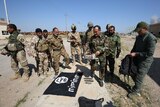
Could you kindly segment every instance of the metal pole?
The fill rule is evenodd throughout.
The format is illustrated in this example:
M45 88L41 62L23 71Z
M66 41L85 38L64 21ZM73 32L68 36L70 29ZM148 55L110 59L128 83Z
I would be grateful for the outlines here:
M6 16L7 24L9 24L8 11L7 12L6 0L4 0L4 4Z
M69 15L65 14L65 19L66 29L66 33L68 31L67 26L67 16Z

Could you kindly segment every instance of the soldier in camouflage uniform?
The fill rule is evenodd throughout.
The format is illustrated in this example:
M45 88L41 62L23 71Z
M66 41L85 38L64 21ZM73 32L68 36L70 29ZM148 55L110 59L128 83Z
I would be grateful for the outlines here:
M85 55L85 51L86 53L88 51L90 38L94 35L93 30L93 23L91 22L90 21L87 25L88 29L85 34L83 40L83 50Z
M101 34L101 30L100 26L96 25L93 30L94 30L94 34L90 39L89 45L90 51L91 54L95 54L95 55L98 59L91 60L90 64L91 66L91 70L93 74L93 78L95 74L94 75L94 71L97 69L98 65L98 61L100 65L99 69L100 67L99 76L100 80L100 84L101 88L103 85L103 81L105 73L105 67L106 63L105 54L105 43L104 45L105 41L103 40L105 40L103 35Z
M53 67L53 64L51 55L50 50L51 50L50 47L51 49L50 45L48 51L47 49L48 61L48 70L46 71L49 71L49 68ZM44 31L43 29L43 36L46 41L49 37L48 34L48 33L49 32L45 29Z
M39 66L38 71L39 69L38 74L38 75L42 77L43 79L44 75L47 76L49 75L47 75L48 63L48 58L47 51L49 47L47 42L46 41L43 37L42 30L39 28L38 27L35 31L38 38L37 44L36 42L35 45L35 49L37 54L38 60L39 58L39 63L38 68Z
M63 40L62 39L59 35L59 31L58 28L54 27L56 28L53 28L52 34L53 32L53 37L48 39L48 41L50 45L52 50L51 51L51 55L53 59L53 66L55 73L55 75L58 75L59 71L59 63L61 55L63 56L66 63L65 62L65 67L69 69L71 69L71 67L69 65L70 61L69 56L67 53L63 44Z
M120 54L121 50L121 43L120 38L116 32L115 34L115 28L114 26L110 26L105 28L109 29L104 33L105 37L105 44L108 45L108 50L106 52L106 72L107 70L107 65L109 62L109 68L111 76L113 76L114 72L115 58L118 58Z
M81 45L81 41L79 32L76 32L76 26L73 24L71 27L72 30L68 35L67 41L70 42L71 49L71 53L73 60L73 65L75 65L75 52L77 52L79 57L79 63L82 64L82 59L80 45Z
M132 89L131 91L132 92L128 94L128 97L132 99L139 95L139 93L141 90L142 85L143 81L143 80L145 76L148 72L151 65L153 61L153 56L155 49L155 45L156 47L157 40L155 36L149 32L148 33L148 28L149 28L147 23L145 22L139 22L137 25L136 29L134 30L138 33L138 37L137 35L136 40L132 50L130 51L132 52L128 55L131 55L133 58L133 62L134 60L137 67L137 71L136 75L132 77L134 82L135 82L135 84Z
M16 25L12 24L8 24L10 25L7 25L7 30L10 34L8 43L5 47L5 49L4 50L8 53L2 53L4 52L3 49L1 54L5 54L3 55L7 54L11 56L11 67L14 72L15 72L15 76L12 78L10 79L12 80L19 79L17 78L21 77L19 70L18 64L20 63L24 71L24 81L28 81L29 79L29 71L28 62L26 58L26 55L24 47L25 46L24 43L25 42L24 37L19 36L19 31L18 33Z

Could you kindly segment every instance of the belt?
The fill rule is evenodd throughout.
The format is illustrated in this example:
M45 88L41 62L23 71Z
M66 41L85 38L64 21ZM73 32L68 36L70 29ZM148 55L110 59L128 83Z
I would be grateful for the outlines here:
M62 49L53 49L53 51L60 51Z

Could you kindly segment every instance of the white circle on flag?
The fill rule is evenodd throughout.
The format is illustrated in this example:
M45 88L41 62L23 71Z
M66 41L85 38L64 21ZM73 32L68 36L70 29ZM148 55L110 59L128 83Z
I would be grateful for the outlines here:
M67 83L68 79L67 77L62 76L60 77L59 77L55 79L55 83L60 84L62 84Z

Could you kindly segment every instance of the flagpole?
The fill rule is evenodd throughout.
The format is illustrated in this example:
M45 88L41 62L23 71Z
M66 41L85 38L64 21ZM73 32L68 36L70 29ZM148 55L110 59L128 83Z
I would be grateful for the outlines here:
M4 0L4 4L6 16L7 24L9 24L8 11L7 12L6 0Z

